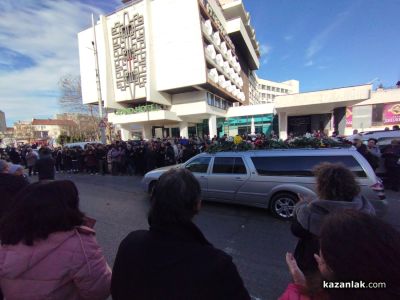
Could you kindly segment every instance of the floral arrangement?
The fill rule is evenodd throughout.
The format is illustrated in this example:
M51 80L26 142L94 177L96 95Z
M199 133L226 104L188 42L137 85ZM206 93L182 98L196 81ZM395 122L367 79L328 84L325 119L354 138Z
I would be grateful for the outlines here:
M206 149L208 153L213 153L227 151L242 151L255 150L278 149L297 149L301 148L318 149L323 148L344 147L346 148L351 147L351 143L343 142L327 137L320 138L309 136L298 137L288 140L284 141L280 139L264 139L258 138L252 141L249 140L245 141L238 135L234 137L228 137L226 141L220 142L216 142Z
M238 135L237 134L234 138L234 144L237 145L241 144L243 141L242 137Z

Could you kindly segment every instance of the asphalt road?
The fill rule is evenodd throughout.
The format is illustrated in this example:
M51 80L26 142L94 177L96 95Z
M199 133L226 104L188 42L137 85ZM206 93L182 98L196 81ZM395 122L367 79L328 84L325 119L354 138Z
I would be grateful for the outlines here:
M200 228L211 243L231 255L253 299L277 299L282 293L291 279L288 273L285 261L285 251L293 251L297 240L291 235L288 222L284 222L276 219L263 209L242 207L244 206L209 203L203 203L203 208L199 215L195 217L195 222ZM123 177L80 175L58 175L58 179L69 179L74 181L79 188L81 200L81 208L89 216L97 219L96 227L97 238L110 265L112 265L120 242L130 231L148 228L147 219L147 213L149 206L148 196L141 188L140 183L141 177ZM400 229L400 193L387 192L390 208L385 219Z

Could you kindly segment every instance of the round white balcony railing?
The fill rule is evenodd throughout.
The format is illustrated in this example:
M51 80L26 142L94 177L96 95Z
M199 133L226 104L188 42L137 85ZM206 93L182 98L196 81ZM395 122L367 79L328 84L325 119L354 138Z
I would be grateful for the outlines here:
M208 36L211 36L213 32L212 23L211 25L211 20L206 20L203 24L204 31L205 31Z
M216 68L214 68L209 70L208 71L208 76L214 83L218 83L219 75Z
M213 59L215 59L217 54L215 49L214 45L210 45L212 44L208 45L207 44L206 51L207 55Z
M218 47L221 43L221 40L219 32L214 32L212 36L213 41Z

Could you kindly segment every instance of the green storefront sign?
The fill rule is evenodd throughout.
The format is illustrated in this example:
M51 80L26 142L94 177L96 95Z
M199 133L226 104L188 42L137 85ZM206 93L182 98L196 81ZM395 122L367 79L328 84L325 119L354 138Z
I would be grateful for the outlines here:
M145 105L139 106L132 108L128 108L120 109L116 110L115 114L118 115L126 115L140 113L154 111L162 110L162 107L158 105L154 104L148 104L150 105Z

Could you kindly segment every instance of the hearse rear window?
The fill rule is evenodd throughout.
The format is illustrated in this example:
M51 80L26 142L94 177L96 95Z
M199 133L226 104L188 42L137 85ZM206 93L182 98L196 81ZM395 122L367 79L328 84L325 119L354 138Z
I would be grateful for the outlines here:
M270 176L293 176L302 177L313 176L312 169L321 162L338 163L342 163L347 167L358 177L366 177L365 172L356 159L352 156L291 156L285 157L251 157L254 165L259 175Z

